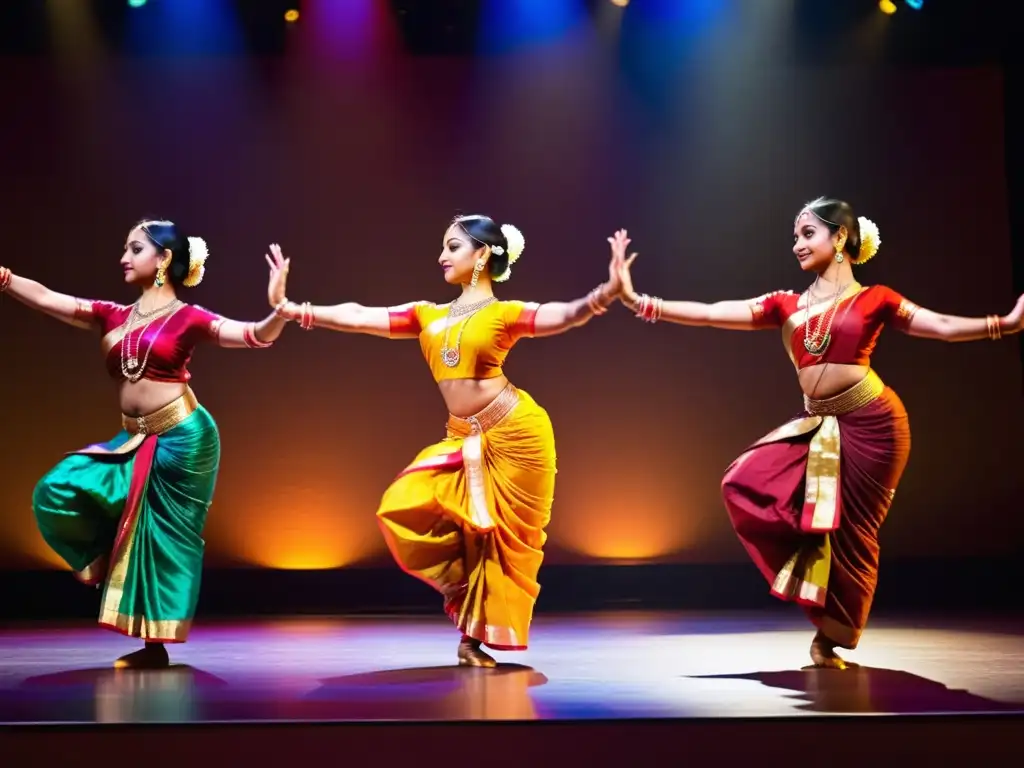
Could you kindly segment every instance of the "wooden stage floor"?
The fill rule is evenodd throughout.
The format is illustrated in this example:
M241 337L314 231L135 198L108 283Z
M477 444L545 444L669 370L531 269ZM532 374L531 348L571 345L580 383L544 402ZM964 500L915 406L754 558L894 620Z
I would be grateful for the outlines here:
M252 745L275 727L317 724L481 724L489 721L591 725L585 733L610 735L609 725L725 726L757 723L778 733L805 724L806 733L822 733L839 722L851 736L865 714L932 724L930 732L950 737L959 728L999 723L1024 730L1024 618L879 617L871 624L860 649L846 655L861 666L844 672L802 669L811 632L800 614L789 610L739 614L669 614L623 613L537 617L529 652L496 654L501 666L492 670L460 668L453 663L458 634L444 619L416 617L296 618L199 624L186 645L170 646L175 667L155 672L111 670L111 660L137 647L134 641L89 625L28 625L0 628L0 746L40 748L84 737L104 726L126 726L129 733L155 727L216 725L235 728ZM516 741L505 739L505 749L516 751ZM991 737L985 750L1002 749ZM919 735L935 747L937 736ZM849 744L844 753L852 758L856 748ZM376 742L387 732L376 728Z

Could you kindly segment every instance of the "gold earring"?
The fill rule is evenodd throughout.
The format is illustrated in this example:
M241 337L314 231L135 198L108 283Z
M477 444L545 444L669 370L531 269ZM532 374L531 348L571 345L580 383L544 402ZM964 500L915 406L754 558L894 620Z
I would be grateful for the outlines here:
M485 264L481 261L478 261L475 266L473 272L470 285L475 288L478 282L479 276Z
M845 243L841 243L837 245L835 259L837 263L842 263L845 257L843 251Z
M165 284L166 278L166 271L165 267L161 265L157 271L155 282L156 287L161 287Z

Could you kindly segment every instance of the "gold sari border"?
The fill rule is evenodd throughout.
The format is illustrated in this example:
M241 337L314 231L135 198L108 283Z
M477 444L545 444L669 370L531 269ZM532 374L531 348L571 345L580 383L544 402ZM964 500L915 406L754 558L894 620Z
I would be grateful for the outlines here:
M513 628L489 624L480 620L471 618L465 621L465 626L460 628L467 636L477 640L495 650L502 651L515 651L526 650L527 646L521 642Z
M483 460L484 434L502 422L515 408L520 400L518 391L510 382L491 402L475 415L465 418L449 415L447 433L449 437L459 437L463 439L461 451L467 482L471 524L479 533L489 533L497 526L490 512L491 506Z
M819 543L808 543L795 552L777 574L770 591L772 595L786 601L808 606L824 607L826 599L831 567L831 543L826 535Z
M99 625L130 637L138 638L151 642L174 643L185 643L193 622L189 619L167 620L157 620L138 615L128 615L115 610L103 609L99 619Z

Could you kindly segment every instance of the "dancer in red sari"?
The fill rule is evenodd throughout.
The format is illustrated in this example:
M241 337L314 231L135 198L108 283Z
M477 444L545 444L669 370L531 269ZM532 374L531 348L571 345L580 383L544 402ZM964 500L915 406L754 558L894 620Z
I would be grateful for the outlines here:
M974 319L944 315L922 308L885 286L861 286L854 278L851 264L861 265L876 254L880 241L877 228L868 219L855 217L848 203L822 197L802 208L794 223L794 253L802 270L817 275L805 292L777 291L749 301L725 301L710 304L668 301L634 293L629 273L630 259L620 258L624 301L641 319L738 330L780 329L804 396L804 412L757 441L731 464L722 482L724 502L739 539L777 597L800 604L818 629L809 652L816 667L846 668L835 648L855 649L867 621L877 582L879 555L878 531L888 512L909 455L911 439L907 414L901 401L870 367L870 356L885 324L913 336L949 341L994 340L1022 329L1023 296L1009 315ZM627 241L612 245L624 250Z

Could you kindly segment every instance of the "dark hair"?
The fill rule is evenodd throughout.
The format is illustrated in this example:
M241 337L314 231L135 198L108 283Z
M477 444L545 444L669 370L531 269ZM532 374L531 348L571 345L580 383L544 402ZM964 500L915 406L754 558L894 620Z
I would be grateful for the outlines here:
M504 274L509 266L508 242L500 226L490 217L479 215L471 215L465 216L459 215L454 218L452 222L461 228L475 241L479 244L493 247L498 245L503 249L503 253L499 255L492 252L488 262L488 270L491 277L495 278Z
M168 250L173 254L167 273L168 279L175 288L181 288L190 271L190 245L187 237L180 233L177 225L170 221L155 219L141 219L135 226L140 228L154 246L161 251Z
M852 208L847 202L830 198L820 197L805 205L801 212L808 211L812 213L824 223L832 234L836 234L842 226L847 230L847 239L845 245L845 251L849 254L852 261L856 263L860 257L861 241L861 235L859 221Z

